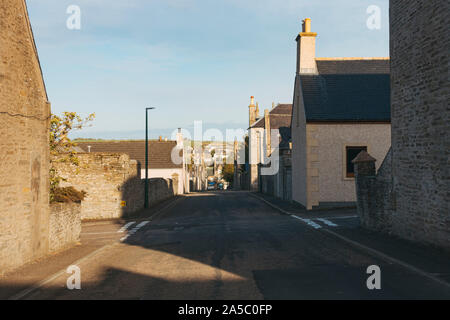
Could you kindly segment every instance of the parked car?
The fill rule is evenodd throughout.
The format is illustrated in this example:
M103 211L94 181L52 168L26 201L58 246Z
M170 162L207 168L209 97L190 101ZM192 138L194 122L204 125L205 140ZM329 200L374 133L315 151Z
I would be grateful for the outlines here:
M216 182L212 181L210 181L209 183L208 181L207 190L215 190L216 188Z

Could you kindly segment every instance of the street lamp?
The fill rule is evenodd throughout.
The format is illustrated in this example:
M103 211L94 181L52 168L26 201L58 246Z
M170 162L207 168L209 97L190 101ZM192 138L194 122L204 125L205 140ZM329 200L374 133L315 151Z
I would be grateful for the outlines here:
M149 189L148 174L148 111L156 108L152 107L148 107L150 108L146 108L146 129L145 148L145 195L144 208L148 210L149 204L148 193Z

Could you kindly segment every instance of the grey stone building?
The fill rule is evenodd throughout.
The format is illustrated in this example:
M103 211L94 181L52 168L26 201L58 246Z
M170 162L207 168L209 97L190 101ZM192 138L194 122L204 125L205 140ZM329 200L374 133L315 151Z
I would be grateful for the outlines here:
M450 99L449 70L450 34L448 30L448 22L450 18L450 3L446 0L429 1L425 0L410 1L402 0L390 0L390 27L392 130L392 149L385 159L374 156L378 162L384 161L376 176L372 159L365 157L356 160L357 172L358 210L364 225L370 228L394 234L407 239L450 249L450 216L449 203L450 177L449 164L450 138L449 103Z

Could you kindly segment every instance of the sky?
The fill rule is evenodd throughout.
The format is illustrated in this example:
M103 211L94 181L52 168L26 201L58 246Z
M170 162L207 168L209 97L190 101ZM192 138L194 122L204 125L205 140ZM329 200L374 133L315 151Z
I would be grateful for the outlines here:
M248 124L248 107L252 94L259 103L261 112L275 103L292 103L296 58L296 37L301 30L301 21L308 17L312 19L312 31L317 32L316 57L389 57L389 0L74 0L26 0L53 114L65 111L74 111L84 115L95 112L96 118L92 126L74 134L73 137L132 139L143 138L145 133L145 107L157 107L149 113L150 137L167 136L178 127L190 129L195 121L203 121L204 128L232 129L241 128L246 129ZM81 14L81 29L67 28L67 21L71 15L67 10L70 5L79 6ZM366 22L371 15L367 10L372 4L381 8L380 29L369 29Z

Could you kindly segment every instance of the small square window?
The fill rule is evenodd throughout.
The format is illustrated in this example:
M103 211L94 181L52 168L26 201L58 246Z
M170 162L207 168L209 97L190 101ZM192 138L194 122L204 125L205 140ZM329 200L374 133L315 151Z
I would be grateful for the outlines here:
M353 178L355 175L354 169L354 165L352 162L357 156L360 152L365 151L367 152L367 146L347 146L346 149L346 177L349 178Z

